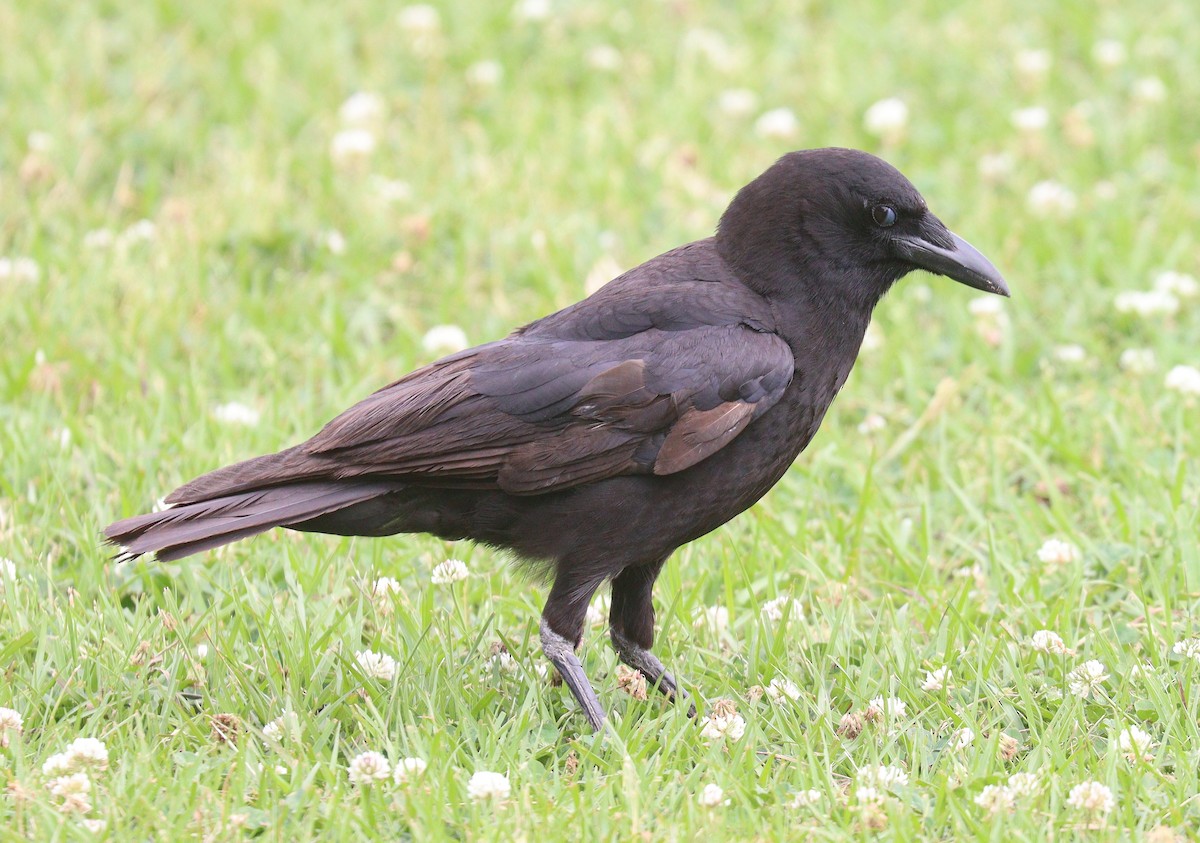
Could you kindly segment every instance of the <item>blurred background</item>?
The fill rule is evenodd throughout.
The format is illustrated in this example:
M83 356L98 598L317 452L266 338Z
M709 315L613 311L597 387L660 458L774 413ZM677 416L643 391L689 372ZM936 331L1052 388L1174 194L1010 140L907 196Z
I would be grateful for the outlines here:
M665 648L710 695L736 696L780 670L812 692L810 719L833 718L880 692L917 693L919 670L953 657L978 666L977 687L1009 688L1024 669L1008 645L1042 626L1056 628L1084 654L1089 629L1117 630L1098 654L1118 676L1189 633L1200 558L1196 548L1200 408L1200 17L1194 3L1044 2L649 2L625 7L572 0L488 3L42 2L0 4L0 465L0 550L23 585L0 602L0 671L29 708L50 751L60 732L101 721L129 742L124 758L172 769L154 735L173 730L171 751L205 742L208 728L153 696L163 721L153 728L122 708L154 683L128 673L128 656L144 638L164 647L167 688L196 687L249 723L265 723L286 707L313 712L307 728L362 744L364 733L445 753L447 782L474 757L521 770L529 755L565 764L554 719L570 705L533 691L461 698L434 691L440 671L486 659L490 629L532 661L539 598L493 554L419 538L353 543L279 534L191 565L111 567L97 537L101 524L145 509L180 482L218 465L295 443L351 402L421 364L570 304L620 272L678 244L710 235L731 194L789 149L833 145L867 148L903 170L945 222L988 255L1011 283L1012 301L979 298L945 279L911 275L881 305L859 365L817 439L782 485L751 515L682 552L660 585ZM315 713L302 694L340 699L339 683L289 679L206 673L189 654L205 640L237 662L255 661L259 641L303 637L310 626L410 657L411 674L374 713ZM1106 744L1080 743L1073 718L1002 707L983 692L931 713L924 732L932 747L945 717L1022 736L1022 746L1059 744L1036 758L1069 778L1105 769ZM437 744L401 699L438 725L509 716L508 699L519 699L533 742ZM472 566L454 629L432 655L419 647L446 599L428 592L428 566L454 553ZM375 626L361 582L383 572L401 580L414 626ZM790 594L812 615L801 650L763 627L757 605ZM1163 782L1159 808L1127 808L1130 828L1183 821L1178 794ZM1147 703L1191 740L1195 702ZM800 721L782 720L759 738L799 756ZM1133 691L1084 721L1094 726L1146 708ZM720 607L733 633L706 637L692 623ZM664 811L693 800L648 783L644 797ZM849 775L864 758L827 749L831 775ZM208 788L225 761L188 756ZM928 807L935 828L956 828L955 810ZM78 652L90 654L73 684L58 679ZM997 776L989 751L964 776ZM592 670L612 668L596 631ZM504 833L539 828L536 810ZM1075 549L1038 555L1051 538ZM190 810L166 811L185 830ZM184 624L161 629L160 610Z

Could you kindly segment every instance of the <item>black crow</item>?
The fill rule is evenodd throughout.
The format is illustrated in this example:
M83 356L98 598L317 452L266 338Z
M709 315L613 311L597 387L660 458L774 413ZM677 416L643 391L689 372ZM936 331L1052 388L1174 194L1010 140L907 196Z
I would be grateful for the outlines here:
M871 154L845 149L790 152L738 192L719 222L717 235L679 247L626 272L583 301L518 329L508 337L443 358L398 380L345 411L303 444L213 471L178 488L165 499L171 508L113 523L103 531L126 559L153 552L162 560L175 559L278 527L356 537L428 532L447 540L472 539L544 565L553 583L541 619L541 645L582 707L593 729L600 729L606 715L577 658L588 603L601 583L611 579L610 635L620 659L670 696L681 697L679 684L650 651L654 636L653 583L672 551L722 525L758 501L781 477L812 438L854 363L874 306L895 282L915 268L941 274L976 289L1007 296L1009 291L994 265L929 211L922 196L900 172Z

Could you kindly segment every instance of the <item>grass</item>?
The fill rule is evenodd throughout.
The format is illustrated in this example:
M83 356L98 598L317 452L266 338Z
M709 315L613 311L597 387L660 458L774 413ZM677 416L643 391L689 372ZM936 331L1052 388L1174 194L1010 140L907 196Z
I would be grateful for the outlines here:
M1197 633L1200 406L1163 382L1172 365L1200 365L1200 303L1148 318L1115 311L1119 291L1146 288L1163 268L1200 275L1200 21L1183 0L1143 11L1128 4L935 3L656 3L614 12L603 4L552 0L546 19L519 21L508 4L439 4L440 29L422 35L389 4L43 2L1 8L0 256L32 258L37 278L0 273L0 554L15 564L0 593L0 703L25 717L0 753L0 839L635 839L1003 839L1181 837L1198 824L1198 662L1172 651ZM730 698L747 723L741 740L709 743L679 709L621 694L602 626L590 629L583 660L614 716L611 736L593 740L569 696L540 677L536 627L543 591L490 551L421 537L352 541L278 533L178 564L112 565L97 531L206 469L298 441L352 401L434 356L420 342L429 327L453 322L479 343L580 297L593 266L629 266L710 231L730 194L788 148L852 145L883 153L918 184L937 213L1002 267L1015 292L1001 316L971 314L969 290L923 275L906 279L876 313L881 344L867 351L820 433L783 482L752 512L677 553L657 587L660 653L708 707ZM61 812L40 766L78 737L102 738L111 757L82 816ZM384 97L374 154L355 164L330 159L342 101L359 89ZM348 781L348 761L366 749L429 762L416 783L360 789ZM886 146L862 128L865 108L892 95L909 105L907 136ZM991 816L974 798L1018 771L1039 774L1039 793ZM854 782L860 767L902 766L910 779L879 807L866 806ZM901 699L907 712L852 739L834 730L876 697ZM1049 178L1074 192L1073 212L1043 216L1026 202L1031 186ZM466 783L477 770L505 772L513 787L506 801L471 801ZM1069 791L1086 780L1111 788L1114 809L1092 814L1068 804ZM368 647L397 659L395 681L363 679L353 654ZM1100 660L1109 678L1085 699L1070 692L1067 675L1086 660ZM787 139L755 132L758 114L790 107L800 125ZM1127 762L1116 740L1132 724L1154 736L1148 761ZM463 558L473 575L451 587L430 584L430 567L448 557ZM778 675L797 683L801 698L783 705L749 698ZM1013 56L1029 48L1049 50L1054 64L1040 79L1017 72ZM257 426L223 424L212 410L232 401L261 412ZM1117 365L1126 348L1151 348L1159 367L1139 376ZM747 116L721 112L720 92L741 87L758 97ZM1029 105L1048 109L1049 126L1023 134L1009 115ZM799 601L790 623L768 621L759 607L778 595ZM289 709L300 732L272 745L261 729ZM1037 630L1057 631L1072 653L1050 656L1030 648ZM1041 562L1037 550L1055 536L1079 549L1064 563ZM1102 38L1124 45L1125 61L1105 69L1092 54ZM498 85L468 82L468 68L485 59L501 66ZM383 602L370 594L375 576L396 577L402 590ZM729 611L724 632L693 620L713 605ZM1012 169L986 180L977 165L999 152ZM949 688L923 690L926 670L951 668ZM241 726L234 744L213 730L221 714ZM722 787L727 805L701 806L704 785ZM499 641L518 669L505 674L490 657ZM1165 100L1145 102L1148 76L1165 81ZM387 197L379 178L406 182L408 195ZM1080 344L1085 360L1065 363L1055 349ZM887 424L867 437L857 427L872 413ZM795 792L817 790L815 807L793 806ZM603 45L617 49L618 69L604 70Z

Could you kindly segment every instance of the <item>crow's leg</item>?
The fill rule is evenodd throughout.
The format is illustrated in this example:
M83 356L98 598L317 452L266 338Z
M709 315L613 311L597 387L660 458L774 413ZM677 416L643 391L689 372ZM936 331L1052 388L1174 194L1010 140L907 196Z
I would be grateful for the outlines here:
M687 693L681 689L673 676L650 650L653 644L655 615L652 603L652 591L653 585L664 563L665 558L652 564L626 567L612 582L612 597L610 611L610 638L621 662L643 673L649 684L656 686L673 700L688 702L688 716L695 717L697 708L689 702Z
M593 594L604 578L582 577L561 566L543 611L540 629L541 642L543 651L557 669L568 687L581 706L593 731L602 729L606 714L575 653L581 643L587 608Z

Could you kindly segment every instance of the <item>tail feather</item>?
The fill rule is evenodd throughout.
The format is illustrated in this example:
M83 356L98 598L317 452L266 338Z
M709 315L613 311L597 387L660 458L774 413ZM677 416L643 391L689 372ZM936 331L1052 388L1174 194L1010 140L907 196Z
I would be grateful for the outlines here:
M381 482L308 482L252 490L201 501L176 505L162 511L137 516L110 524L104 531L107 541L122 548L117 559L126 560L154 552L160 560L169 561L245 538L278 526L300 523L397 490L397 484Z
M327 466L316 464L302 449L301 445L280 452L257 457L217 469L192 480L171 492L165 499L166 504L188 504L231 496L238 493L256 491L268 487L319 479L320 474L327 471Z

